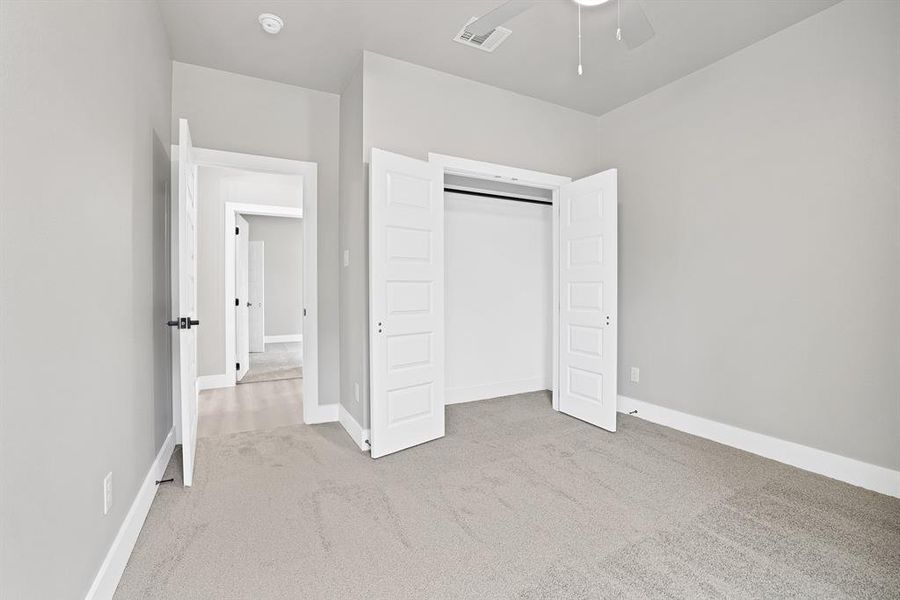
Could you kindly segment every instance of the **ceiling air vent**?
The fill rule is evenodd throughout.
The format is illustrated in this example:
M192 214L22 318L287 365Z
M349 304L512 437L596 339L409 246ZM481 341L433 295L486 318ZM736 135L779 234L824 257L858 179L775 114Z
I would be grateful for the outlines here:
M503 27L497 27L486 34L482 35L474 35L467 27L477 20L477 17L473 17L466 24L457 34L453 39L453 41L488 52L493 52L512 32L511 30Z

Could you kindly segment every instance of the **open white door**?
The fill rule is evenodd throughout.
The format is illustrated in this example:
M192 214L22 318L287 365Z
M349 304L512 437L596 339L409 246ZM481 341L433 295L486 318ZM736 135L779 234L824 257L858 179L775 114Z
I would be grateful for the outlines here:
M246 374L249 369L249 308L250 304L249 295L249 224L243 216L236 214L235 275L235 336L236 378L239 382Z
M264 241L250 241L249 245L248 286L249 318L249 352L265 352L264 317L265 304L264 299Z
M440 166L372 148L370 165L370 395L371 457L376 458L444 436L444 306L443 173Z
M577 418L611 431L616 431L617 385L617 171L612 169L560 187L559 248L559 410Z
M178 329L178 371L181 413L181 433L184 486L191 486L196 448L198 408L197 369L197 303L197 206L196 202L197 182L197 169L192 158L193 149L187 120L179 119L177 222L177 232L174 236L177 240L176 280L178 287L177 299Z

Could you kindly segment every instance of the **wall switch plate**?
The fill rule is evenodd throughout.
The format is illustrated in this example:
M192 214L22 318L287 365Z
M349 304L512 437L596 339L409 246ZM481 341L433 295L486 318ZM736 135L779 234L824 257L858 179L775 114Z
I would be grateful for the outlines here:
M111 508L112 504L112 472L109 472L105 477L103 481L103 486L104 496L103 494L104 504L103 508L104 510L104 515L108 514Z
M350 253L349 249L345 249L343 252L343 265L344 267L348 267L350 263Z
M358 382L354 382L354 398L356 403L360 403L360 387Z
M640 375L640 371L638 367L631 367L630 378L631 382L635 383L639 383Z

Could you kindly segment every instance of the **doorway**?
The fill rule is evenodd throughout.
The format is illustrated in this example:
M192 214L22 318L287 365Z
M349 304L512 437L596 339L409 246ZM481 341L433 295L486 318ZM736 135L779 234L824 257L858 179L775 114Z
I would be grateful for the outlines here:
M228 172L227 185L217 187L224 198L224 216L218 238L225 239L224 270L215 274L225 295L215 301L224 308L222 347L207 343L203 348L224 356L228 380L225 385L202 391L200 398L200 437L296 425L304 423L309 378L302 371L303 345L309 341L305 301L308 276L304 259L306 224L302 208L285 206L300 189L291 181L274 180L267 175L246 177ZM266 200L281 200L281 204L262 204ZM209 360L201 360L208 367Z
M242 214L236 216L235 330L236 382L242 384L303 378L303 354L302 350L303 330L303 275L302 262L303 228L302 219Z
M281 385L281 381L254 384L279 386L264 398L282 397L296 422L309 424L335 420L329 412L318 407L317 166L312 163L193 147L187 121L182 118L179 122L179 144L172 149L172 179L178 182L178 193L173 195L172 247L173 317L168 323L173 329L173 411L177 443L181 443L184 483L187 487L192 483L197 445L201 391L237 390L235 295L236 280L235 228L237 216L241 214L276 216L302 220L302 305L297 308L302 323L303 389ZM243 179L230 186L220 186L211 191L205 188L201 175L205 168L243 174ZM291 197L277 205L264 203L273 199L272 189L260 189L258 180L272 177L290 181ZM243 399L234 392L217 407L219 414L229 413L227 402L239 405ZM198 349L204 342L220 349L208 355L208 364ZM200 268L199 260L205 253L217 257L208 268ZM254 189L258 192L256 199L247 197ZM257 415L268 415L263 406ZM203 298L214 299L204 305Z

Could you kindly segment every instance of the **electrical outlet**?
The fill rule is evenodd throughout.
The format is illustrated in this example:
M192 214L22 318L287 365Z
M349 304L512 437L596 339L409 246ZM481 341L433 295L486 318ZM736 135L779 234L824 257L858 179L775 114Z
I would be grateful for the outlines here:
M350 253L349 249L345 249L343 252L343 265L344 267L348 267L350 263Z
M358 382L354 382L354 398L357 404L360 402L360 387Z
M640 377L640 371L638 367L631 367L630 378L631 382L635 383L639 383Z
M112 472L109 472L105 477L103 481L104 501L104 515L108 514L111 508L112 504Z

